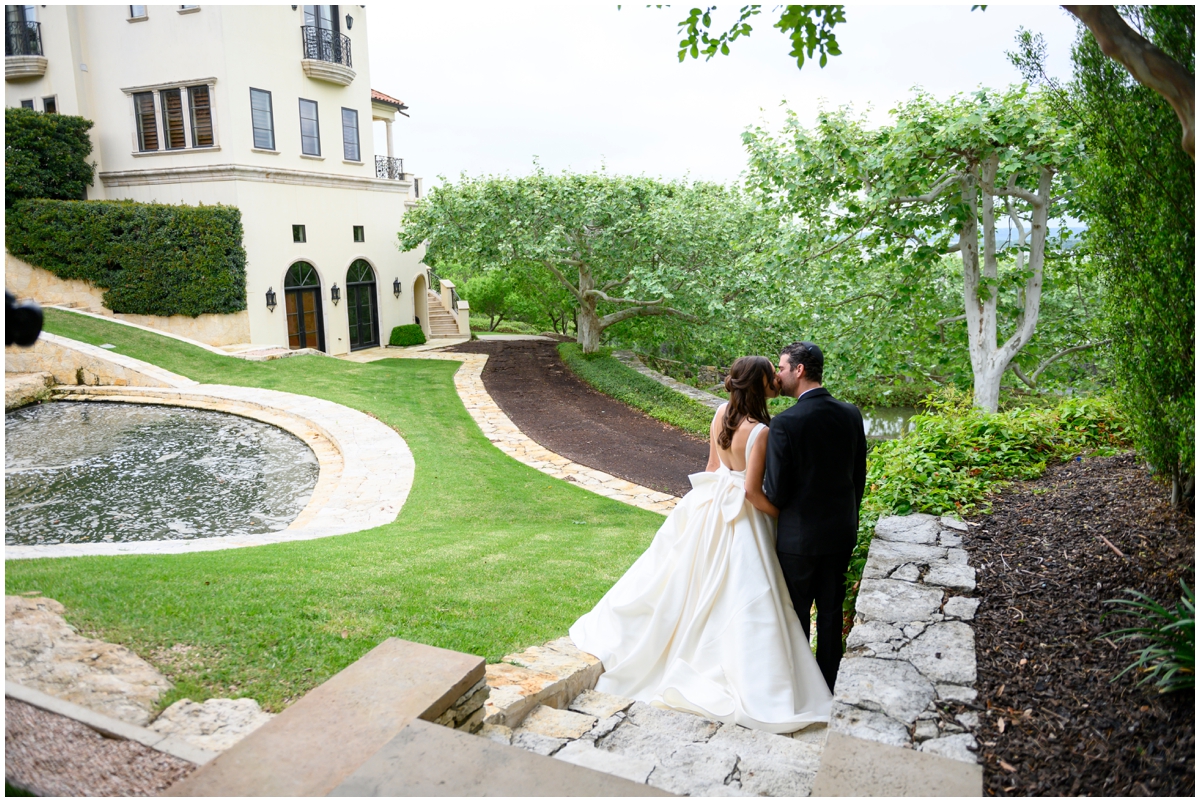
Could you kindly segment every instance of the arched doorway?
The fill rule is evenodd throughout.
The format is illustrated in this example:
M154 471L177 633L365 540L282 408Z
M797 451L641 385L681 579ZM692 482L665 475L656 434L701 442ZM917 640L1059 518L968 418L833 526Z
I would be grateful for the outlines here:
M378 314L375 275L367 260L359 259L353 262L348 271L346 278L350 347L352 351L379 345Z
M289 269L284 283L289 345L289 349L314 348L325 351L319 274L311 264L302 261L294 263Z
M428 316L428 286L426 277L424 273L419 273L414 283L413 288L414 322L420 324L427 337L429 333Z

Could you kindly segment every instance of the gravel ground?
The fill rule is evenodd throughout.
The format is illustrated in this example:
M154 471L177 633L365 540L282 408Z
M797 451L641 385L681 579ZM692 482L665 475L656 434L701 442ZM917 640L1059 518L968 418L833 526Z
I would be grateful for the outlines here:
M1133 672L1112 681L1131 662L1138 643L1115 643L1103 634L1133 624L1116 616L1102 620L1104 600L1125 596L1127 587L1146 593L1171 609L1179 599L1181 577L1194 588L1195 543L1194 518L1169 507L1167 489L1150 480L1145 464L1130 455L1088 459L1052 466L1041 479L1017 485L997 498L991 515L981 516L965 542L979 571L977 593L983 600L976 617L979 704L983 707L979 732L987 795L1168 795L1192 798L1195 791L1195 692L1160 695L1151 683L1138 687Z
M7 782L40 796L156 796L197 767L193 764L134 742L108 738L74 720L56 715L13 699L5 698L5 772Z

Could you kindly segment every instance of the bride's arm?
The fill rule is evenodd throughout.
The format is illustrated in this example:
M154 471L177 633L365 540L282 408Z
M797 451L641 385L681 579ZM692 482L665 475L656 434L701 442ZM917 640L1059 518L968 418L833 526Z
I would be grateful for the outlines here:
M767 439L770 435L769 429L765 436L760 435L753 446L747 466L745 479L746 499L753 506L759 510L773 517L778 517L779 509L769 501L763 492L762 486L765 469Z
M710 425L710 447L708 459L704 472L715 472L721 465L718 453L717 440L719 428L719 421L723 420L725 406L723 403L718 409Z

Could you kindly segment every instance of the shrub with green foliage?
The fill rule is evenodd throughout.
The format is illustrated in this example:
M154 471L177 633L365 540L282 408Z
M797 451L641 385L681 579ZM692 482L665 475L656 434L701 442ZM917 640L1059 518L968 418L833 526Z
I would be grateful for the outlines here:
M246 263L240 209L226 206L182 206L115 201L25 200L16 204L6 213L6 247L8 252L61 278L86 280L105 290L104 305L113 312L167 316L233 313L246 309Z
M85 198L86 187L93 182L94 167L87 160L93 147L87 131L93 126L92 121L76 116L44 113L24 108L5 108L5 209L22 199L45 198L77 200Z
M423 330L419 324L409 324L398 326L393 328L389 340L389 345L402 347L420 345L425 343L426 339Z
M584 354L578 343L561 343L558 347L559 354L569 369L585 382L600 392L642 411L654 418L706 439L714 412L706 406L662 385L625 365L611 355L611 350L603 348L593 354Z
M1110 397L1102 396L1068 398L1055 407L1018 409L992 414L972 407L971 394L948 388L927 397L921 404L929 412L913 416L910 431L902 438L877 443L868 454L867 486L860 515L860 528L848 578L855 588L864 567L875 524L881 517L916 512L961 516L991 507L985 497L1012 481L1040 477L1050 460L1068 460L1086 453L1099 456L1113 455L1129 446L1128 426ZM853 613L855 593L848 595L846 612Z

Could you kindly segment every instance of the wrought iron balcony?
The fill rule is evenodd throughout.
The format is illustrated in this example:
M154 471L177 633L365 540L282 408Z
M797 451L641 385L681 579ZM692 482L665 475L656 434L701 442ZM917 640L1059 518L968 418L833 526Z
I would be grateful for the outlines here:
M302 26L303 42L303 58L339 64L352 69L351 50L351 42L348 36L331 30L314 26Z
M44 56L40 34L40 23L31 21L25 22L6 22L5 56Z
M378 178L404 180L405 176L402 159L377 155L375 158L376 168L376 174Z

